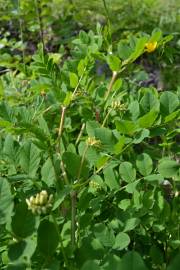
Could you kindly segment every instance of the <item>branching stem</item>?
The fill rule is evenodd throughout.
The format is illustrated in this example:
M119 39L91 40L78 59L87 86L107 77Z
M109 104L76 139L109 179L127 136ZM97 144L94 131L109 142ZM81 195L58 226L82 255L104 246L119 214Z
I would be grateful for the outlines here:
M102 124L102 127L104 127L107 120L110 114L113 109L112 107L111 110L110 108L106 115Z
M112 77L107 91L105 95L105 102L109 96L110 93L112 89L114 83L117 77L118 73L117 71L113 71Z

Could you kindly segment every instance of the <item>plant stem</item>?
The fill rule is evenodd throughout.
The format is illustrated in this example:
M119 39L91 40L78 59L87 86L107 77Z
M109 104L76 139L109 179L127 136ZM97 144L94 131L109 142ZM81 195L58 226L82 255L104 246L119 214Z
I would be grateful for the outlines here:
M57 143L58 145L57 150L60 156L60 165L62 172L63 177L66 184L67 185L69 185L69 181L66 173L64 163L62 159L60 145L60 139L62 135L64 122L65 117L66 107L64 106L62 106L62 109L60 121L58 132Z
M66 107L64 106L62 106L62 109L60 119L58 131L57 142L57 151L60 155L61 156L60 141L62 135L64 122L65 117Z
M122 150L120 154L121 154L130 147L133 143L134 142L131 142L125 146Z
M105 124L109 116L109 115L113 109L112 107L107 113L102 124L102 126L103 128Z
M60 123L58 131L58 138L57 138L59 142L59 140L62 134L64 121L65 117L65 115L66 107L64 106L62 106L62 110L61 115Z
M114 83L117 77L118 73L117 71L113 71L112 77L107 91L105 94L105 101L106 101L112 89Z
M76 239L75 240L76 225L76 201L77 193L76 191L72 191L70 197L71 195L71 241L72 247L74 250ZM58 131L58 139L57 137L59 147L58 151L61 157L60 144L60 139L62 134L64 121L65 116L66 108L67 107L63 106L61 116L60 123ZM69 183L62 158L61 159L61 167L63 174L64 179L67 185ZM73 99L77 91L84 74L86 68L84 68L84 71L79 80L72 94L72 99ZM84 153L82 157L78 174L78 180L79 180L86 153ZM77 139L77 143L78 142L82 134L84 128L84 124L81 129L80 133Z
M61 156L61 160L60 164L62 172L63 177L66 184L67 185L69 185L69 181L65 170L64 163L62 159L62 158Z
M85 127L85 123L83 123L78 136L76 140L75 145L77 145L81 137Z
M76 205L77 195L76 191L72 191L71 194L71 243L73 250L75 247L76 238L75 240L76 225Z
M44 36L43 25L41 13L41 0L35 0L36 8L37 17L40 30L39 35L40 33L40 37L42 44L43 48L43 52L45 52L45 47Z

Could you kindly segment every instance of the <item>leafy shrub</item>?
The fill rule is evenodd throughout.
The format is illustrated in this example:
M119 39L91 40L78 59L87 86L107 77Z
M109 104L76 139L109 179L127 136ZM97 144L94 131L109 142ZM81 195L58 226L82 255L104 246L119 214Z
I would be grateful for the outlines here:
M175 91L159 91L153 87L131 89L125 79L135 65L138 58L143 54L156 53L173 37L169 36L163 37L161 31L154 31L151 36L145 34L133 36L112 45L111 35L108 27L102 28L98 24L96 33L81 31L78 37L72 41L71 57L64 61L63 54L57 60L55 55L45 54L42 45L33 57L33 62L26 69L26 73L15 74L11 71L1 77L0 124L1 128L0 149L0 202L1 268L14 269L101 269L105 270L118 269L178 269L180 257L179 220L179 145L177 144L179 133L178 121L179 117L179 93Z

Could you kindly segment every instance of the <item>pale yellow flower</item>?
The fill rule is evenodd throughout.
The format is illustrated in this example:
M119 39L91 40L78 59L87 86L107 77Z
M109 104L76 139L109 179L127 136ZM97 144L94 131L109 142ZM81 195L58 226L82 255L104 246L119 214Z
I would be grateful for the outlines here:
M26 199L26 202L28 206L28 209L32 211L32 213L36 214L40 214L39 215L43 213L44 214L46 214L47 210L52 207L52 204L53 196L51 193L49 196L46 190L42 190L39 194L38 192L35 196L32 196L28 199Z
M96 147L100 146L101 142L100 140L96 140L96 138L94 137L88 137L86 141L86 144L90 146L96 146Z

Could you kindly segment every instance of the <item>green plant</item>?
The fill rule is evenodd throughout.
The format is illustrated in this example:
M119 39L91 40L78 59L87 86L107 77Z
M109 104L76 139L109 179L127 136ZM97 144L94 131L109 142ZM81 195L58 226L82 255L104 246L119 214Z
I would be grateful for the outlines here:
M110 0L81 1L77 0L70 1L58 0L46 1L48 0L20 0L16 1L6 0L1 0L0 7L1 22L0 29L1 36L0 41L0 62L1 66L0 75L10 69L12 70L17 69L20 71L30 62L40 40L43 44L44 49L48 52L54 53L55 58L63 52L64 58L69 55L72 44L71 42L81 29L86 32L90 29L95 30L96 21L102 25L108 24L110 32L113 42L127 37L140 31L146 33L151 33L154 28L159 28L166 34L173 34L174 38L171 44L171 48L165 50L164 55L160 64L153 56L148 58L145 56L139 68L146 77L146 86L152 84L156 86L167 90L176 88L179 83L179 28L180 24L179 17L179 10L180 6L178 0L142 0L129 0L125 1L117 0L110 1ZM136 69L133 74L131 71L133 83L136 78ZM177 76L172 76L175 72Z
M136 65L137 59L147 52L161 50L172 37L170 36L162 37L161 31L153 31L151 35L138 34L114 44L108 27L97 26L97 33L81 31L78 37L72 41L71 57L64 61L63 56L57 59L52 55L44 52L44 47L40 45L38 51L33 57L33 62L26 69L26 73L22 72L14 76L11 71L1 77L0 129L1 134L0 143L0 201L1 269L72 269L100 269L104 270L127 269L178 269L180 244L179 231L179 193L180 169L178 160L179 148L177 144L179 133L179 93L169 91L159 92L153 87L143 88L133 91L126 83L127 76ZM98 75L96 71L99 63L105 64L105 70Z

